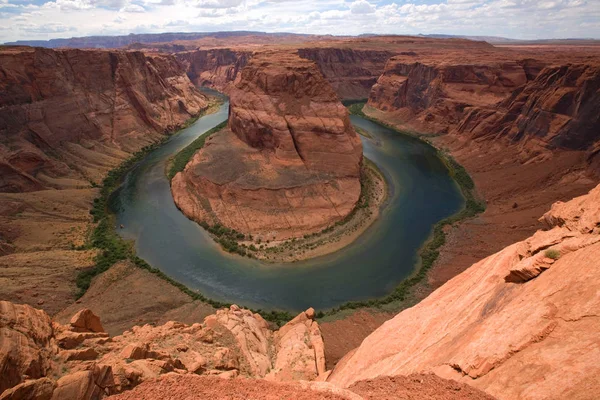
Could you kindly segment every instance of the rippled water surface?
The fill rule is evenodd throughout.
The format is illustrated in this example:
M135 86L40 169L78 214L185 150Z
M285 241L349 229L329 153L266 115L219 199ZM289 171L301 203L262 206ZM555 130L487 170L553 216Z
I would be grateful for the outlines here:
M202 228L185 217L175 206L165 174L166 161L196 138L227 118L228 102L218 112L199 119L195 124L175 135L163 146L150 154L128 174L123 185L113 197L113 206L118 222L125 227L118 232L125 238L135 240L138 255L174 279L211 298L257 308L297 311L311 306L320 309L330 308L350 300L360 300L386 295L404 278L410 274L418 260L417 251L430 234L433 224L457 211L465 204L458 187L431 147L420 141L359 117L351 116L352 123L370 133L374 139L362 138L365 156L374 161L385 174L390 185L390 197L382 215L361 237L348 247L331 255L292 264L273 265L223 253Z

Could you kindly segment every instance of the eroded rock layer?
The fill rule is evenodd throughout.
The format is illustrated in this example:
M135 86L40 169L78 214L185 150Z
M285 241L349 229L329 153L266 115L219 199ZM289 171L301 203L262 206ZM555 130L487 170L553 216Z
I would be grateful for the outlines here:
M565 203L558 202L541 219L548 228L477 263L448 282L416 306L402 312L367 337L358 349L350 353L339 363L329 378L330 382L345 387L361 380L384 376L405 375L416 372L433 372L443 377L462 381L485 391L501 399L547 399L586 398L600 390L600 367L596 361L600 356L600 338L598 334L600 302L598 259L600 255L600 185L588 194Z
M511 95L493 108L472 107L465 110L465 116L457 128L457 134L474 138L497 139L506 139L514 143L518 143L527 151L529 158L545 153L545 157L550 157L549 150L558 149L599 151L600 137L600 65L568 64L567 65L546 67L530 81L516 89Z
M387 63L384 72L373 87L369 97L369 105L383 111L396 113L418 129L427 132L445 131L459 123L463 116L465 108L471 106L488 106L499 102L509 95L511 91L528 82L524 68L515 61L496 61L479 63L454 61L420 60L415 56L403 55L392 57Z
M345 99L364 99L368 97L372 86L375 84L379 76L383 73L386 62L394 53L389 51L375 50L369 50L346 48L300 48L297 53L302 57L314 61L317 65L323 75L330 83L340 98Z
M360 168L362 160L362 145L350 122L347 111L313 62L299 58L296 54L278 53L254 57L242 72L242 77L230 94L230 115L228 128L214 135L192 159L183 172L176 175L172 181L172 191L178 207L190 218L212 224L219 223L230 228L266 239L285 239L319 231L346 217L354 208L360 196Z
M7 192L33 191L45 188L63 188L90 187L90 181L100 182L104 174L139 149L160 139L166 133L174 130L207 107L207 100L191 83L182 67L172 56L149 57L140 52L57 50L34 48L5 48L0 53L0 92L0 191Z

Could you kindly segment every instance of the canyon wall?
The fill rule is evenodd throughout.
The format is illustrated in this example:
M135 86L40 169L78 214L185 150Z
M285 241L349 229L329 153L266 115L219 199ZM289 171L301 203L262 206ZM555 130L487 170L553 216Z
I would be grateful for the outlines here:
M3 94L0 100L0 192L33 191L48 188L68 188L89 187L91 182L100 182L104 174L139 149L157 141L206 109L208 102L189 80L180 64L170 56L149 57L140 52L53 50L38 48L9 48L0 51L0 89Z
M389 51L352 49L347 47L339 48L302 48L297 51L300 57L314 61L325 78L329 81L333 88L341 99L364 99L368 97L372 86L376 83L379 76L383 73L386 62L394 53Z
M347 111L313 62L302 59L292 53L276 53L267 55L255 56L243 70L240 80L230 92L230 115L228 128L209 138L203 149L196 153L183 172L176 175L172 181L172 190L176 204L190 218L212 224L219 223L240 232L251 234L266 240L285 239L319 231L344 218L353 210L360 196L360 168L362 160L362 145L350 122Z
M368 105L383 111L392 113L418 131L429 132L446 132L460 122L467 107L474 106L485 107L492 106L505 98L514 90L527 82L527 76L523 67L516 62L473 63L456 61L415 60L413 56L402 55L391 58L387 63L384 72L373 87L369 96Z
M299 56L315 62L323 76L331 85L341 99L364 99L368 97L372 86L376 83L378 77L383 73L386 62L394 53L389 51L377 50L357 50L345 47L337 48L323 47L301 48L297 50ZM174 56L186 67L189 78L198 86L207 86L228 94L238 82L241 77L241 71L248 63L253 54L261 54L248 50L239 50L223 48L204 50L197 50L174 53Z
M447 60L425 57L410 61L408 56L395 56L389 60L383 73L371 90L368 105L387 114L390 120L411 129L425 133L449 133L465 140L488 141L505 140L505 147L517 143L524 149L523 160L528 160L545 153L543 157L550 157L553 149L592 151L593 155L597 153L600 127L600 118L597 111L600 106L600 68L597 63L574 63L551 65L549 60L521 59L510 53L486 62L483 56L481 65L474 62L466 55L464 61L454 58Z
M199 50L177 53L174 56L185 66L188 75L192 82L198 86L207 86L228 94L230 90L239 80L241 69L245 67L252 55L252 51L239 51L228 49L212 49L208 50Z
M475 139L505 139L512 143L518 143L524 150L526 159L537 156L550 157L550 152L557 149L591 151L590 157L596 156L600 148L600 65L569 64L558 66L552 66L542 69L534 78L511 93L509 97L502 101L493 108L470 107L465 110L465 116L455 131L459 135Z
M361 380L384 376L404 375L423 371L463 382L483 390L501 399L542 399L588 398L600 390L599 372L600 340L598 334L600 302L599 281L599 264L595 261L600 255L600 185L587 194L565 203L558 202L540 219L548 228L479 262L449 281L419 304L402 312L368 336L356 350L349 353L335 368L328 381L344 387Z

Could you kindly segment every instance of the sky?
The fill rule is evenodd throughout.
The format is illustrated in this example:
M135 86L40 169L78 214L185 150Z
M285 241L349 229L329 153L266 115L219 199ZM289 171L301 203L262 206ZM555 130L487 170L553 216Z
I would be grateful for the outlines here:
M521 39L560 38L600 38L600 0L321 0L50 0L0 0L0 43L17 40L47 39L95 35L120 35L132 33L195 32L242 30L343 35L355 35L365 33L390 34L441 34L498 36Z

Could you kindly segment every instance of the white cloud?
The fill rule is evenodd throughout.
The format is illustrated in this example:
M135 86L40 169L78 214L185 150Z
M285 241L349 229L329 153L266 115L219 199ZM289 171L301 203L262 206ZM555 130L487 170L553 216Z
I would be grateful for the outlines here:
M368 1L364 0L356 0L350 5L350 9L353 14L367 14L374 13L375 11L375 6L369 3Z
M22 39L46 39L58 37L93 35L111 35L146 32L242 30L279 31L320 34L358 34L363 33L402 34L434 33L531 38L554 37L600 37L600 8L597 0L430 0L424 5L423 0L53 0L41 6L22 0L0 0L0 16L3 29L0 33L0 42Z
M119 10L122 12L139 13L143 13L146 11L142 6L135 4L129 4Z

